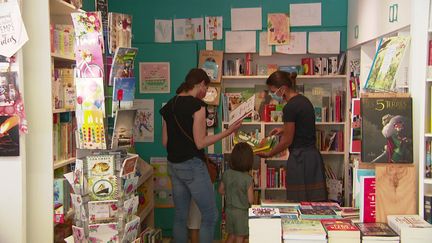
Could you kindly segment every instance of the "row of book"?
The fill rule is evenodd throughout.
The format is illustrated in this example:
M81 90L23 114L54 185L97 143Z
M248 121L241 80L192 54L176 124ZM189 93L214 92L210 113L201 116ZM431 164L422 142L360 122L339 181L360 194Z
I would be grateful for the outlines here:
M50 27L51 53L57 55L72 58L74 57L74 40L75 38L74 29L72 25L51 24Z
M284 242L348 242L365 242L369 243L376 242L390 242L395 243L400 241L405 242L429 242L432 231L432 225L421 219L419 215L391 215L387 216L387 220L388 224L380 222L368 223L359 222L358 219L350 220L351 215L358 215L358 211L351 210L347 210L346 218L341 218L342 213L335 217L332 215L322 215L322 211L339 210L344 211L336 205L330 207L330 203L315 203L301 202L300 205L293 205L282 207L253 207L249 209L250 242L263 242L264 237L274 237L275 242L280 242L281 237ZM312 217L305 217L304 212L312 212L307 214ZM317 217L313 212L317 213L321 216ZM282 231L282 237L279 235Z
M330 151L343 152L344 150L344 132L339 130L337 131L328 131L316 130L316 147L321 151Z
M74 70L71 68L54 68L54 65L52 65L52 91L53 109L74 109L75 105L75 99L76 95L74 81Z
M431 140L427 140L426 143L426 151L425 168L425 178L432 178L432 142Z
M54 162L68 159L74 157L76 149L75 131L76 129L76 120L72 113L57 113L53 115L53 158Z
M299 65L286 65L279 66L276 64L272 64L252 63L252 57L250 53L246 53L244 58L239 58L239 57L231 59L225 58L223 62L223 75L230 76L235 76L246 75L244 76L257 75L264 76L269 75L278 70L289 72L294 72L300 75L335 75L344 73L345 55L341 54L340 56L307 58L302 58ZM251 69L255 66L255 70Z
M66 216L69 211L71 208L71 202L69 194L70 196L71 189L69 184L65 178L56 178L53 182L53 189L54 211L54 223L65 223Z

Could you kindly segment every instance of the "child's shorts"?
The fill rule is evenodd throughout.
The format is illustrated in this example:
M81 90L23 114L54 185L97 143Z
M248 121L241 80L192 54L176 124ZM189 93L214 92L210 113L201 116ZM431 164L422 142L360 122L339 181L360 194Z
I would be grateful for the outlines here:
M228 234L233 234L239 236L244 236L249 234L248 219L248 209L226 208L226 230Z

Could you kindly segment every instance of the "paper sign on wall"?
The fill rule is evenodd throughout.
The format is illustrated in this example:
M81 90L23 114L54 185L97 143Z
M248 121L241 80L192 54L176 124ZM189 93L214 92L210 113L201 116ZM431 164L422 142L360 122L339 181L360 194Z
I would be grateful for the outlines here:
M139 74L140 78L139 87L139 93L170 93L170 62L140 62L139 65Z
M271 14L268 14L268 26L267 24L268 32L268 44L273 45L281 45L288 44L290 40L290 36L289 19L288 15L284 13L275 13Z
M155 42L158 43L171 43L172 41L172 20L162 20L156 19L155 22Z
M272 46L268 44L268 35L266 31L262 31L264 32L260 32L259 37L260 35L259 44L259 55L262 56L271 56L272 54Z
M340 50L340 32L338 31L330 31L328 32L309 32L308 51L309 53L318 54L339 54Z
M205 17L205 32L206 40L221 40L222 38L223 30L223 26L222 21L223 23L223 18L220 16L216 17Z
M203 18L187 18L183 19L174 19L174 41L178 41L204 40L204 23Z
M321 26L321 3L310 3L306 4L290 4L290 14L291 26Z
M225 34L225 52L228 53L255 53L256 51L256 32L254 31L226 31Z
M306 54L307 50L306 45L306 32L291 32L290 35L290 39L289 44L276 46L276 51L277 53L290 54Z
M231 30L235 31L240 30L261 30L262 28L262 10L259 6L258 8L232 8L231 11Z
M136 142L154 142L154 99L134 99L134 108L138 110L135 118L134 127L134 138Z
M1 39L0 44L0 55L10 57L16 53L28 40L27 34L21 15L20 9L17 1L10 1L6 3L0 3L0 35Z

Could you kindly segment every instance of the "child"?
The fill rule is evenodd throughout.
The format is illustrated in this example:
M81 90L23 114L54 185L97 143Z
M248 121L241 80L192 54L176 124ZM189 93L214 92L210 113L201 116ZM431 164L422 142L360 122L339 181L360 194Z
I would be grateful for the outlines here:
M237 143L233 149L230 159L230 169L224 173L218 190L220 194L225 195L226 228L228 235L227 243L234 243L232 242L242 243L249 233L248 222L248 209L253 200L253 179L248 173L252 168L254 157L251 147L246 143Z

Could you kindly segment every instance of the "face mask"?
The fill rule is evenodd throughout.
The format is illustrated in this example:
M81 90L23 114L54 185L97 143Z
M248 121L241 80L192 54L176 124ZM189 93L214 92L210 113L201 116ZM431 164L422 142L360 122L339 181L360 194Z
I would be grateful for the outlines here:
M276 93L280 90L280 88L274 92L269 92L270 97L280 103L283 102L283 98L282 96L278 96Z

